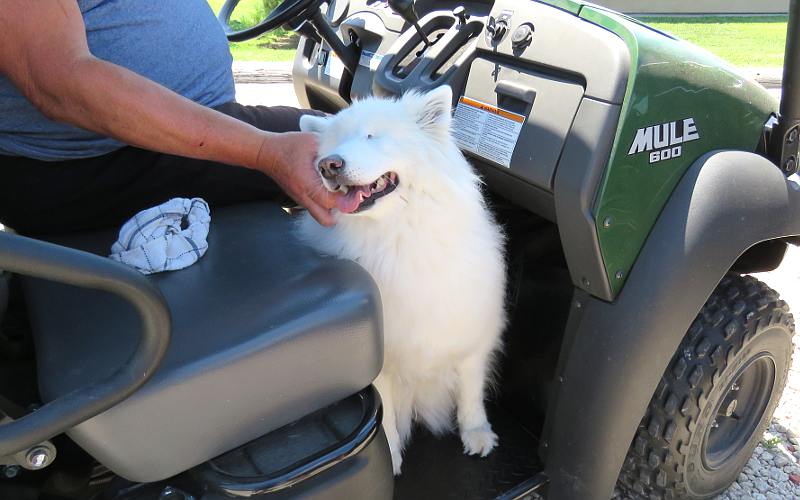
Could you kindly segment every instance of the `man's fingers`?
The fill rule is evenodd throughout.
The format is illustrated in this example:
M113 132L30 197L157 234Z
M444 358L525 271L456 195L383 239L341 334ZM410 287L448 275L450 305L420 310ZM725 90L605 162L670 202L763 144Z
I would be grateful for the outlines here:
M335 224L335 220L333 215L329 210L322 207L316 203L312 200L306 200L305 205L309 212L316 221L320 224L327 227L333 226Z
M336 207L336 200L337 196L341 196L341 193L333 193L329 191L323 187L313 196L315 202L327 209L331 209Z
M322 180L314 167L313 167L309 177L305 177L308 179L307 183L307 191L310 197L319 204L328 209L333 209L336 205L336 198L342 193L336 192L331 192L323 185Z

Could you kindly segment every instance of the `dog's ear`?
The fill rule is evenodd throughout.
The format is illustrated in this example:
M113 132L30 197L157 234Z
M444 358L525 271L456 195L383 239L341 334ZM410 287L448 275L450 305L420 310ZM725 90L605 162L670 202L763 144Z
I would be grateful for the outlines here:
M328 121L328 117L309 115L304 115L300 117L299 125L301 132L308 132L321 133L325 131L329 125Z
M418 107L416 111L418 123L422 129L439 137L445 136L449 135L452 118L451 112L452 108L452 90L448 85L443 85L433 90L417 97L415 105Z

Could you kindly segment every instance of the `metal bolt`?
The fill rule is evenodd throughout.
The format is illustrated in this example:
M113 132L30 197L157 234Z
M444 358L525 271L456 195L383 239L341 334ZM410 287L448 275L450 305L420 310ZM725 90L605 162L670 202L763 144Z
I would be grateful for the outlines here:
M588 279L584 277L583 279L582 277L582 283L585 288L589 288L591 284L589 280Z
M733 391L737 391L741 388L734 382L732 385L730 390Z
M8 465L3 468L3 474L5 477L10 479L15 477L19 474L20 468L18 465Z
M712 421L711 426L713 428L718 428L719 426L719 425L716 419Z
M619 270L615 273L615 277L617 280L621 280L624 276L624 275L623 271Z
M798 132L797 128L795 128L790 131L787 139L787 143L790 144L794 143L797 140L798 136Z
M27 453L26 459L30 467L35 470L37 469L41 469L47 466L52 462L53 456L51 450L45 447L35 447Z
M734 413L737 405L737 400L733 399L726 408L724 412L724 416L729 417L730 417L735 414Z
M795 172L796 168L796 161L794 157L791 157L785 162L784 167L784 171L788 173L792 173Z
M559 375L558 380L559 383L563 383L564 381L564 377Z
M576 308L581 309L583 305L582 302L578 301L576 301Z
M613 223L613 219L610 217L606 217L603 221L604 222L602 224L604 228L609 228Z

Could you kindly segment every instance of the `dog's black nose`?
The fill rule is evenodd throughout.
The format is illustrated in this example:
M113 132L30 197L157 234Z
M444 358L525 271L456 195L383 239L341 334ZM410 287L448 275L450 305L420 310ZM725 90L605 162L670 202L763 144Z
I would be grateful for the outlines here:
M341 169L345 165L345 161L338 155L331 155L321 159L319 162L318 167L323 177L327 179L333 179L336 175L337 171Z

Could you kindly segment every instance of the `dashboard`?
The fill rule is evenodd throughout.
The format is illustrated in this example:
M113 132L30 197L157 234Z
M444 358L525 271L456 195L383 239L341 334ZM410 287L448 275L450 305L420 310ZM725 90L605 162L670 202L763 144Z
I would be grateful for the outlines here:
M554 186L556 169L572 142L586 153L580 161L590 164L595 153L607 157L610 146L592 149L591 139L576 134L595 135L591 128L616 126L625 91L630 61L626 46L617 36L570 13L533 0L457 1L418 0L415 4L419 27L430 43L425 42L419 32L389 7L387 0L332 0L324 15L341 41L358 48L358 62L353 72L348 70L332 48L321 38L309 33L301 38L293 68L295 90L302 105L332 113L346 107L352 100L369 96L396 96L413 89L422 91L449 84L454 92L454 137L492 189L513 202L551 220L555 218Z

